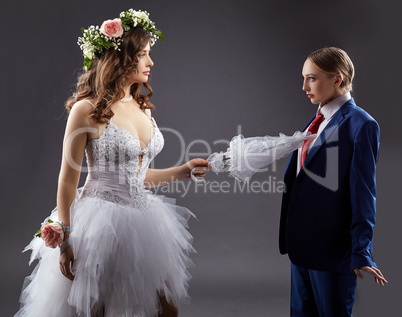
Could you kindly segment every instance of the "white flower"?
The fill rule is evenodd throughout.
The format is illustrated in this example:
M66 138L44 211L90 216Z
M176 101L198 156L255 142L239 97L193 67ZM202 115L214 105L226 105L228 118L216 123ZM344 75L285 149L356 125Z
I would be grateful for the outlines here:
M93 60L95 56L94 55L94 51L95 47L92 45L88 43L86 44L84 44L82 49L83 51L83 53L88 59Z
M147 20L148 19L148 15L144 12L140 11L134 11L134 15L133 13L134 16L144 20Z

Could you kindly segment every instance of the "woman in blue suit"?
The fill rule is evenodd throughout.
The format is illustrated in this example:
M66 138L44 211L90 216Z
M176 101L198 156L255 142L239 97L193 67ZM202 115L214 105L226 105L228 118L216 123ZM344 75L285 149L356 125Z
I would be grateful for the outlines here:
M352 307L354 302L357 277L363 278L361 270L373 275L376 283L383 285L387 282L373 260L372 251L372 243L376 209L375 205L376 195L375 172L379 149L379 127L376 121L365 111L357 106L350 94L354 72L353 64L346 52L338 48L330 47L314 51L304 63L302 74L304 79L303 88L311 102L320 106L305 128L318 136L310 142L306 141L302 149L293 152L285 173L286 191L283 196L280 229L280 252L288 255L291 261L291 316L337 317L352 316Z

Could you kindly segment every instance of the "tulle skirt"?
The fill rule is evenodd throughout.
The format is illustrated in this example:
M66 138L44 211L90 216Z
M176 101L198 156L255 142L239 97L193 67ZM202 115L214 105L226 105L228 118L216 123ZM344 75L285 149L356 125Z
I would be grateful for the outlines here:
M46 248L42 239L34 238L25 250L32 249L31 260L40 259L31 276L26 278L20 300L21 308L15 316L44 317L89 317L93 316L122 317L146 317L157 316L160 311L159 295L165 296L167 300L175 304L188 300L188 281L191 277L187 269L192 263L187 254L194 251L191 245L192 237L186 229L188 220L193 214L187 209L174 204L174 199L148 194L148 208L144 210L92 197L79 198L79 191L71 209L71 231L70 238L75 259L73 267L75 277L72 282L61 274L59 263L59 249ZM58 220L56 208L49 218L53 220ZM98 316L96 311L105 311Z

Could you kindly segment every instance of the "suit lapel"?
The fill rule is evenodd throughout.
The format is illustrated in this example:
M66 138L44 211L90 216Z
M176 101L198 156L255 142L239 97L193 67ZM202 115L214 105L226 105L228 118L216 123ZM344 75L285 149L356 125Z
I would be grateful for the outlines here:
M350 110L355 104L353 98L348 101L335 113L333 117L324 129L317 138L313 146L310 150L308 154L304 163L304 166L307 166L311 160L328 140L333 134L338 127L345 118L345 117Z

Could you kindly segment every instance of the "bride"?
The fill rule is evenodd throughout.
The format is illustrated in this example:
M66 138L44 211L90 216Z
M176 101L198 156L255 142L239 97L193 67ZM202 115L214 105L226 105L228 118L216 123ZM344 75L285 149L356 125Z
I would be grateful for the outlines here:
M150 20L147 12L129 10L121 13L119 18L105 21L100 28L92 26L84 31L79 43L84 55L85 72L79 77L76 92L65 103L69 113L63 146L63 156L58 184L57 207L45 221L40 234L44 238L46 224L51 222L62 228L60 249L46 247L44 239L34 238L26 250L32 249L31 262L39 258L39 263L25 283L21 297L21 308L15 316L122 316L177 316L177 302L188 297L187 289L189 276L187 268L191 263L187 253L192 251L191 236L185 228L191 212L185 208L174 205L173 200L153 195L146 189L190 177L190 175L204 177L208 162L202 159L194 159L180 166L158 170L149 168L150 163L162 149L164 144L163 137L150 112L154 107L149 100L153 92L148 82L152 68L151 47L157 39L163 39L161 33ZM84 187L77 190L84 152L86 156L89 171Z

